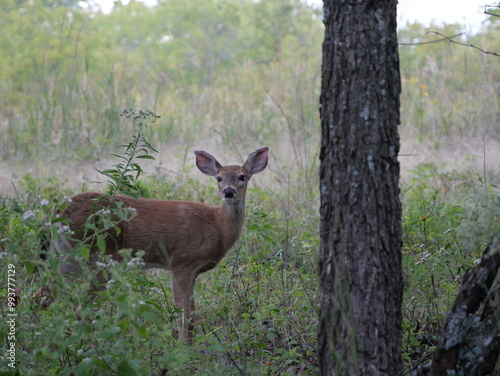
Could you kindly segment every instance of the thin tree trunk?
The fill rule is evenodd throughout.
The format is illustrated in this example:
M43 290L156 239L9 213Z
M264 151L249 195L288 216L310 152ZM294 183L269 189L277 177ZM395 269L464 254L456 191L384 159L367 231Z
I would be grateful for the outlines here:
M321 205L321 240L319 264L320 282L320 301L318 353L322 375L395 375L402 369L401 350L401 306L403 286L401 259L401 209L398 184L400 171L397 159L400 144L398 135L400 82L398 48L396 30L396 0L365 1L359 0L324 0L325 38L323 44L321 107L322 144L320 173Z

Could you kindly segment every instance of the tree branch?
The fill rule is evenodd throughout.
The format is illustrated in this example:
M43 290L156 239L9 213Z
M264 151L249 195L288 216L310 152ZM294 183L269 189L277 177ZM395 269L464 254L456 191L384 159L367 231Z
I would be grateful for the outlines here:
M455 44L476 49L482 52L482 53L495 56L500 57L499 53L488 51L481 48L472 44L468 44L456 41L451 38L453 38L463 35L463 33L456 34L451 36L447 36L439 32L435 31L428 31L431 33L441 36L442 38L430 41L421 42L413 43L398 43L399 45L404 46L411 46L422 45L447 41L451 44Z
M460 34L456 34L450 37L445 36L444 38L434 40L430 41L421 42L411 43L401 43L403 42L398 43L399 45L406 46L412 46L429 44L436 43L448 40L451 38L457 37L463 35L463 33L458 33Z
M485 54L492 55L499 57L500 57L500 54L498 53L484 50L481 48L472 44L468 44L456 41L451 38L455 37L456 36L449 37L439 32L435 31L430 31L430 33L433 33L442 37L444 38L441 40L447 40L452 44L456 44L467 47L470 47L478 50Z
M488 9L491 8L500 8L500 5L491 5L485 4L484 9L484 14L485 14L496 17L500 17L500 15L496 13L489 12Z

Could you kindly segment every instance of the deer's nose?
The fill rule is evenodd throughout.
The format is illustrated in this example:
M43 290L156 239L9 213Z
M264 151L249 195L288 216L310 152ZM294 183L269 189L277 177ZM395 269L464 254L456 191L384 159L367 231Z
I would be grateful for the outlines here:
M224 198L235 198L237 194L235 189L233 188L225 188L222 193Z

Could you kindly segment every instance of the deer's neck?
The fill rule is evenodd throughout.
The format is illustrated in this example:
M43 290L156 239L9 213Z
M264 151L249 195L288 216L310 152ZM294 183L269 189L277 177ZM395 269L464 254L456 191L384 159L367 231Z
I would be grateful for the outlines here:
M227 204L225 201L220 208L221 212L222 224L222 239L224 243L226 253L230 249L241 235L243 228L245 220L245 203L243 198L238 204Z

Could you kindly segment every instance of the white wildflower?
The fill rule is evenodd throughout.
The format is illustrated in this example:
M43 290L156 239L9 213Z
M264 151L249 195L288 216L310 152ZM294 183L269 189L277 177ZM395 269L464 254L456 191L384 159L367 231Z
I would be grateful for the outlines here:
M29 210L23 214L23 220L27 220L31 218L35 218L35 216L36 216L34 212L30 210Z
M127 264L128 267L136 267L134 266L142 267L146 265L142 259L142 258L132 258Z
M419 265L425 263L427 258L431 256L430 252L429 251L425 251L422 255L422 256L420 260L421 261L416 262L415 265Z
M107 263L99 262L100 261L95 262L96 265L103 268L108 268L112 266L117 264L118 262L112 259L109 259Z
M49 202L48 200L44 198L44 199L41 200L40 205L42 206L46 206L50 203Z
M110 267L118 264L118 261L114 260L115 259L110 259L108 263L108 267L109 265Z
M71 231L70 227L67 225L60 225L58 228L58 234L61 235L73 235L74 233L74 231Z
M114 282L113 278L112 280L111 278L106 284L105 286L106 290L109 290L112 286L112 285Z

